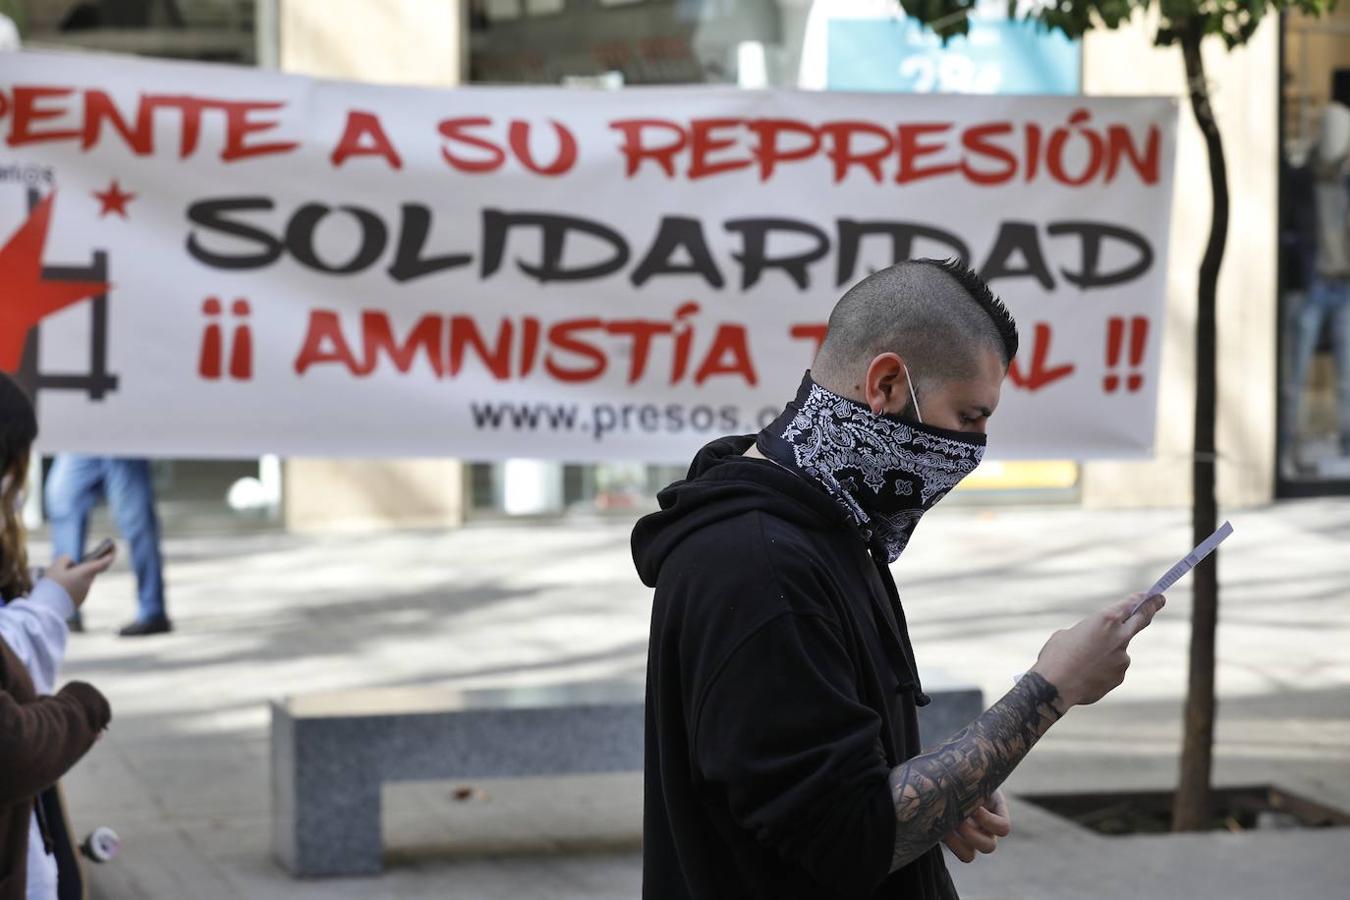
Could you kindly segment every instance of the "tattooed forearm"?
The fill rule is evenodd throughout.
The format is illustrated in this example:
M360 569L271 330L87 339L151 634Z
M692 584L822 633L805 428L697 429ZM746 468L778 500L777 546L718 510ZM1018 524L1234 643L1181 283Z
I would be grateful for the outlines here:
M969 816L1004 780L1061 714L1054 704L1059 695L1055 687L1034 671L1024 675L1006 696L936 750L914 758L892 770L889 779L897 820L892 872L919 857Z

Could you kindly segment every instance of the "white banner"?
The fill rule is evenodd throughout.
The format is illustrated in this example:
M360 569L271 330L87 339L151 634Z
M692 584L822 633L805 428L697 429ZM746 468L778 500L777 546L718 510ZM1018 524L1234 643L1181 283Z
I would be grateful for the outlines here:
M638 88L611 92L541 88L416 89L321 81L265 71L84 55L25 53L0 55L0 364L35 389L45 449L158 456L373 455L681 461L711 436L758 430L792 396L839 294L868 272L902 258L964 256L1015 312L1024 340L989 435L991 457L1147 456L1153 445L1176 115L1172 99L937 96L746 91L729 88Z

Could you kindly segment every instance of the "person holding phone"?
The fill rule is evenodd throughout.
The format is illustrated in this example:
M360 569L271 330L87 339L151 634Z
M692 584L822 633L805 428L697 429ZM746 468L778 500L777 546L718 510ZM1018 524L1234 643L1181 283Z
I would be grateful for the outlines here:
M138 607L136 618L118 632L125 637L144 636L169 632L173 628L166 611L160 528L156 512L149 462L145 459L58 454L55 459L45 482L45 502L55 553L80 559L85 547L89 514L102 495L106 497L119 529L130 545L130 556L137 583ZM82 617L77 613L70 624L77 630L83 630Z
M84 603L94 579L112 564L116 552L104 551L101 556L76 563L63 555L37 576L28 566L26 536L19 510L37 425L31 402L9 376L0 373L0 601L0 774L0 900L55 900L67 879L80 877L77 869L58 872L58 858L73 859L73 847L56 847L53 841L66 830L50 828L49 811L61 811L55 783L86 753L111 719L108 701L91 685L75 681L55 691L67 637L66 621Z

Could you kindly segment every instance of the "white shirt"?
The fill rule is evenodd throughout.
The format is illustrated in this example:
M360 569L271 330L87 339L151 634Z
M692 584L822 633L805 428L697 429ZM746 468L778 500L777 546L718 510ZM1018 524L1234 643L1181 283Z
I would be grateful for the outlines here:
M53 693L68 639L67 621L76 610L66 590L52 580L44 578L37 582L28 597L17 599L0 608L0 637L23 663L39 696ZM27 863L27 900L54 900L57 896L57 867L55 857L45 851L37 816L35 812L30 822Z

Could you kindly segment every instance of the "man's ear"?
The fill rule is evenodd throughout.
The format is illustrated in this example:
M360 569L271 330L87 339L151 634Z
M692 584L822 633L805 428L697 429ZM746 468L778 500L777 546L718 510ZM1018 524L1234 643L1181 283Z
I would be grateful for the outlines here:
M869 408L876 414L897 414L903 411L908 399L908 380L906 375L904 361L895 353L888 352L876 356L869 364L864 385L864 399Z

